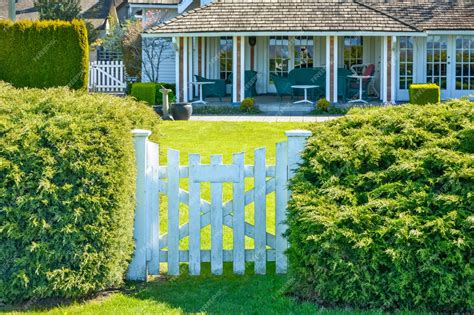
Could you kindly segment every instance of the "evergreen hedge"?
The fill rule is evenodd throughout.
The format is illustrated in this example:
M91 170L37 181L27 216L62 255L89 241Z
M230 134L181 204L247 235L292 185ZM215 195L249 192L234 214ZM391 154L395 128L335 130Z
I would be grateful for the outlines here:
M6 81L17 87L47 88L52 87L67 86L73 89L86 89L88 81L88 42L86 26L83 21L75 20L71 22L59 21L21 21L14 23L10 21L0 20L0 80Z
M132 233L133 229L135 182L134 148L130 130L134 128L152 129L157 136L157 117L153 110L132 100L59 88L46 90L32 89L16 89L0 81L0 303L49 297L75 298L121 284L133 249Z
M289 207L288 226L290 269L296 281L291 292L303 299L309 299L325 305L342 307L422 310L472 312L474 308L474 165L474 102L459 100L441 104L420 106L412 105L366 110L351 110L348 116L323 124L313 124L313 134L303 155L303 162L290 186L293 192Z
M441 95L440 88L437 84L411 84L409 88L409 93L410 103L413 104L423 105L426 104L432 104L439 103Z

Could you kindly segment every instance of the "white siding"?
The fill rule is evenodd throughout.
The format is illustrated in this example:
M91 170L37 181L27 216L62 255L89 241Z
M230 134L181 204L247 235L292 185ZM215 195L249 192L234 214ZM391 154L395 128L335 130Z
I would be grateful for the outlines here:
M160 64L160 69L158 75L158 81L161 82L172 83L176 83L175 62L175 52L173 44L170 44L163 53L163 58ZM142 58L143 59L142 66L142 82L149 82L153 79L147 76L147 70L152 66L150 61L147 58L145 53L143 53Z

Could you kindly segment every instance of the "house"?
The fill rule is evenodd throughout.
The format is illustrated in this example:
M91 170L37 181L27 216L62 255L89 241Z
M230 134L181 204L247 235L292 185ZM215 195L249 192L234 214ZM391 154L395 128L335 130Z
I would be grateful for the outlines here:
M247 74L251 69L257 73L255 87L257 95L273 95L280 92L278 82L286 80L293 84L289 77L312 71L323 78L312 78L303 83L316 86L321 90L322 96L331 102L345 102L345 91L349 86L360 90L384 103L402 102L408 100L408 88L411 83L433 82L440 85L443 99L474 95L474 2L464 1L396 1L386 2L347 0L216 0L196 8L191 8L166 22L149 29L143 35L143 39L165 38L172 42L174 58L167 61L168 66L172 65L175 76L166 79L177 84L177 101L189 101L198 96L197 75L216 82L225 81L230 96L226 102L239 103L246 96L249 85ZM370 74L370 78L354 78L352 82L347 77L358 74Z

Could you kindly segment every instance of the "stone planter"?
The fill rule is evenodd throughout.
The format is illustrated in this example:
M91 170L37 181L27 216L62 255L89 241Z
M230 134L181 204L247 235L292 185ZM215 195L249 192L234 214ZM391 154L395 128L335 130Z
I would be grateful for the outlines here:
M161 117L163 116L163 106L161 105L154 105L153 108L156 113Z
M192 104L190 103L173 103L171 107L171 113L175 121L176 120L189 120L192 114Z

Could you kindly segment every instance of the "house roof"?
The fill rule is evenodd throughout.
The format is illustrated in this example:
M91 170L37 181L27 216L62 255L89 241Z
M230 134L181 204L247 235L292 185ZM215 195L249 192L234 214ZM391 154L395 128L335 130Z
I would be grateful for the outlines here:
M405 21L415 26L421 30L474 30L474 0L469 1L445 2L436 1L414 2L400 2L378 3L371 4L373 7Z
M112 4L122 2L115 0L81 0L80 3L82 10L81 15L82 13L83 18L92 23L95 28L101 28L105 26L105 22L108 17L110 10ZM35 0L18 0L16 6L16 15L17 20L36 20L39 18L39 14L34 5ZM4 4L5 8L2 8L3 4L0 4L0 18L2 18L2 12L4 16L3 18L8 18L8 4Z
M147 33L191 33L214 32L268 32L291 31L300 32L317 31L343 31L356 32L361 31L384 32L417 32L417 28L397 18L386 14L378 10L354 1L334 0L218 0L203 7L191 10L163 24L150 29Z
M131 4L150 5L176 5L182 2L182 0L128 0L128 3Z
M217 0L206 6L189 11L161 25L148 30L147 33L164 34L220 32L283 32L287 31L300 32L322 32L326 31L365 32L419 32L427 30L474 30L474 0L447 1L439 0L414 0L410 1L396 0L260 0Z

